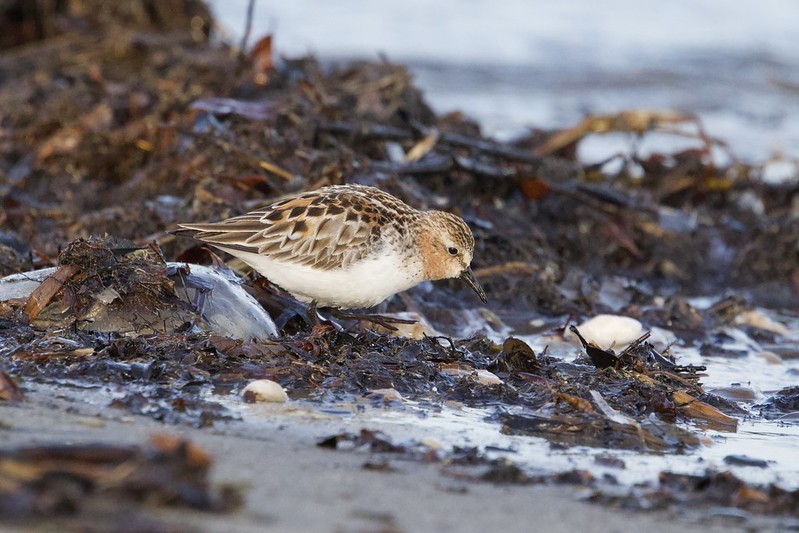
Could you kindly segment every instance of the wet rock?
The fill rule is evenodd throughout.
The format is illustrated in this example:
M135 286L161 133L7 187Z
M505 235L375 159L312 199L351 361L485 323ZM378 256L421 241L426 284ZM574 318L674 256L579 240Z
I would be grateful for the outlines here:
M502 350L492 367L499 371L520 372L534 372L541 367L535 353L528 344L521 340L510 336L502 345Z
M724 457L725 464L736 466L747 466L760 468L764 468L768 467L768 461L761 459L751 457L744 455L729 455Z
M799 412L799 387L786 387L770 397L764 402L755 406L760 409L761 414L769 418L782 418L787 415L791 415Z
M736 402L754 402L760 395L750 387L736 386L731 386L729 387L720 387L711 389L707 392L709 393L725 399Z

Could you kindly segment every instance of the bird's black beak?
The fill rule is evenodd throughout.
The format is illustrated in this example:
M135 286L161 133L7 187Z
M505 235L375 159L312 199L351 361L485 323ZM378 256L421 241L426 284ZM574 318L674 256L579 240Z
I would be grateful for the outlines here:
M475 277L470 267L467 267L460 275L459 277L474 290L479 297L483 303L487 303L487 298L485 293L483 289Z

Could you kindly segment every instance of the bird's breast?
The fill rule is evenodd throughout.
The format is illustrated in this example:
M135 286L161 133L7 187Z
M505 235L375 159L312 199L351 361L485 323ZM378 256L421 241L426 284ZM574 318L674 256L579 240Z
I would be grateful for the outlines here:
M230 253L238 257L272 282L302 301L309 302L315 299L320 307L336 307L345 309L373 307L394 294L408 289L423 281L421 262L406 254L382 251L365 257L344 267L321 270L310 266L280 261L258 254L231 250Z

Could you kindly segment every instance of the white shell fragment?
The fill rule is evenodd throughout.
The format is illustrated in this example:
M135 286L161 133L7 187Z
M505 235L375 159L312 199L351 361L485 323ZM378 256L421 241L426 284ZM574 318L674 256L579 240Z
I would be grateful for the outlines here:
M403 397L396 389L392 388L384 388L382 389L373 389L368 392L367 396L372 399L381 398L385 401L404 401Z
M461 368L457 367L446 367L441 369L442 373L451 377L461 379L476 378L477 382L486 386L498 385L504 382L497 376L491 372L484 369Z
M265 379L260 379L249 383L242 391L242 396L246 397L257 402L262 402L283 403L288 401L289 397L283 388L276 382Z
M484 369L479 369L476 371L479 384L490 386L491 385L498 385L503 383L501 379L496 375L491 372Z
M606 314L600 314L586 321L577 327L579 331L589 343L592 342L601 348L606 349L612 347L617 352L627 346L643 334L643 327L640 321L630 317ZM568 331L566 337L572 336L576 342L576 336Z
M735 324L744 325L785 336L789 334L788 328L784 325L774 320L757 310L748 310L742 312L735 317Z
M120 294L110 286L99 293L95 295L95 298L102 303L106 305L110 304L117 299L121 298Z

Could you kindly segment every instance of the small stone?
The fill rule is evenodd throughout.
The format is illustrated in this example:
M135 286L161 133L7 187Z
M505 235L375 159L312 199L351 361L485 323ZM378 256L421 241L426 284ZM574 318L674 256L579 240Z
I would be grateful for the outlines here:
M594 456L594 461L598 464L604 466L621 469L626 469L626 464L624 460L620 458L607 453L601 453Z
M654 327L650 329L651 334L647 341L659 348L665 348L670 345L676 343L678 339L676 335L670 330L657 327Z
M588 342L592 342L601 348L606 349L613 347L614 351L619 351L641 336L643 332L643 327L640 321L633 318L619 315L601 314L590 319L578 326L578 330ZM571 336L577 338L569 331L565 336Z
M282 403L288 401L288 396L282 387L278 383L266 379L262 379L251 382L243 389L242 394L245 400L250 403L261 402L267 402Z
M439 451L445 449L441 442L431 437L424 437L419 440L420 444L424 445L432 450Z
M729 455L724 458L724 462L727 464L737 466L749 466L761 468L765 468L768 466L768 462L766 460L752 457L744 455Z

